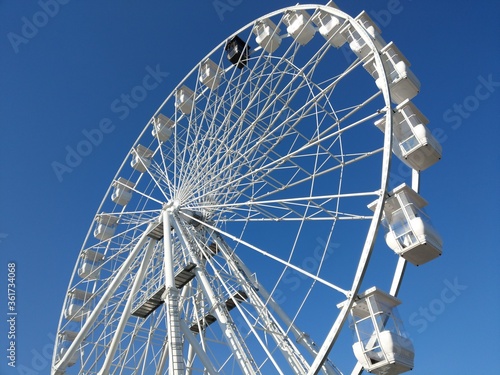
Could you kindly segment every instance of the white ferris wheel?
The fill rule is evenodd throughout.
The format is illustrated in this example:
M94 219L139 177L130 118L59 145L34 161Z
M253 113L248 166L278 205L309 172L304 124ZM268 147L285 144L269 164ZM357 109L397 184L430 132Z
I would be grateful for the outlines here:
M414 350L396 314L397 296L407 261L419 266L441 255L442 242L421 208L427 204L418 191L420 172L440 160L441 148L426 127L428 121L410 100L418 93L420 84L408 62L393 42L387 43L366 12L351 18L330 1L327 5L297 5L265 15L232 34L196 65L162 104L136 140L105 195L78 256L60 318L51 371L52 375L163 374L359 374L364 370L379 374L400 374L413 368ZM353 329L352 368L341 368L336 360L337 346L345 344L341 333ZM395 166L403 163L413 170L406 182L392 187ZM346 59L346 48L354 55Z

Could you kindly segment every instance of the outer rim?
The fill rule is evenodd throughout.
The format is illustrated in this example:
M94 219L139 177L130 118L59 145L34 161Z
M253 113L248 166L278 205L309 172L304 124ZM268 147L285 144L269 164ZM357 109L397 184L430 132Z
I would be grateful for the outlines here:
M359 290L360 285L367 267L379 226L385 197L387 193L390 165L392 154L392 110L386 110L386 125L384 137L384 148L382 165L381 186L377 206L370 225L356 275L352 285L350 297L338 317L310 370L308 374L316 374L319 370L336 340L338 334L345 321L348 312ZM381 91L385 102L386 109L391 109L389 87L382 62L377 49L366 31L352 17L337 9L322 5L309 4L288 7L269 13L249 23L230 36L235 35L253 25L256 21L275 16L291 10L319 10L327 12L345 19L353 26L370 48L375 59L377 70L384 79ZM133 144L132 149L136 146L149 128L151 121L174 95L177 88L181 86L199 68L200 63L221 47L226 42L223 41L201 60L179 83L155 112ZM100 212L111 190L111 184L103 197L96 214ZM82 246L80 254L91 235L94 222L92 222ZM113 181L119 177L120 172L129 160L127 156L119 167ZM78 266L78 261L74 269L69 286L70 287ZM63 314L60 315L59 327L63 319ZM66 304L66 296L64 304Z

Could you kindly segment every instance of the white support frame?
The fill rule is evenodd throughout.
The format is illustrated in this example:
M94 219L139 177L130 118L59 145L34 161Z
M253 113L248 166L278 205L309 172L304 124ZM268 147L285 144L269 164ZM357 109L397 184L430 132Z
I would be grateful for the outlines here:
M167 323L167 333L169 341L169 375L183 375L185 372L185 366L183 356L183 343L180 325L179 298L179 292L175 284L173 256L173 251L171 235L170 213L168 209L164 209L162 214L164 235L163 239L164 245L164 264L165 284L166 290L162 297L165 301L167 314L166 313Z
M127 323L131 316L134 297L137 293L144 279L149 262L153 254L153 251L156 245L157 241L153 239L150 239L143 259L139 269L135 276L132 288L116 329L112 339L105 359L100 371L97 373L100 375L108 375L118 347Z
M213 313L221 330L226 335L227 343L236 361L245 375L261 374L258 364L253 359L252 355L221 297L212 285L212 280L224 281L214 266L214 274L209 273L199 255L202 245L196 243L195 230L191 225L202 225L221 249L221 254L259 314L260 321L277 344L275 350L278 352L279 349L296 374L315 375L322 371L329 375L341 374L327 357L345 325L346 319L358 294L367 269L381 220L387 194L392 154L393 115L392 116L390 88L387 79L383 80L380 91L359 105L359 109L382 94L385 107L368 116L349 124L340 130L340 125L358 110L351 107L345 109L349 113L339 119L320 134L317 138L285 155L278 154L277 158L261 157L256 169L252 170L252 178L257 172L267 177L264 171L276 167L294 157L303 157L303 152L316 146L323 147L321 143L329 139L333 142L336 136L383 113L386 119L384 146L376 150L363 151L364 154L318 173L306 171L304 178L292 182L297 185L380 152L382 155L380 184L377 184L375 192L351 193L352 196L377 194L377 201L373 216L364 216L356 212L357 217L347 212L345 216L339 210L328 212L328 207L321 211L318 207L324 207L320 201L347 198L349 193L273 200L263 194L260 200L241 201L234 204L228 201L213 205L236 210L238 205L257 210L265 205L276 207L282 204L292 213L290 217L264 217L262 221L269 220L283 221L302 220L301 210L294 211L293 204L313 204L319 213L330 213L332 217L312 215L308 220L334 220L371 219L370 224L351 285L347 285L345 289L284 260L280 256L269 253L243 240L225 232L213 223L196 218L189 223L179 216L183 211L179 209L178 202L171 202L162 206L160 221L163 223L163 270L165 291L162 297L165 303L165 315L159 315L166 318L167 336L158 353L159 366L156 371L160 375L168 365L168 375L189 375L189 366L196 356L210 375L215 375L218 371L210 359L202 335L198 339L181 317L180 301L185 301L176 287L174 269L178 266L178 259L174 259L178 249L174 248L173 236L175 236L175 247L180 243L187 259L199 266L194 269L197 285L203 293L204 302L208 302L210 313ZM295 323L272 298L272 296L256 280L253 286L248 275L252 274L220 236L235 240L239 245L245 246L291 269L292 269L347 296L347 300L343 305L325 340L319 349L308 335L297 327ZM108 250L112 245L127 246L127 251L132 248L118 270L115 270L107 290L104 290L94 310L83 324L82 330L78 334L69 349L60 361L55 363L53 373L63 371L101 314L103 309L126 277L135 259L143 252L151 226L137 239L134 233L130 238L137 242L133 248L121 239L125 231L100 243ZM168 162L162 153L163 165L152 159L151 168L148 168L137 179L136 185L144 178L150 177L154 185L165 195L165 200L176 199L174 191L181 186L180 181L189 176L192 177L187 186L182 186L181 196L198 183L203 175L213 172L205 163L199 169L184 167L183 161L190 160L187 148L176 150L176 157L172 159L173 176L169 179L166 163ZM109 336L112 338L99 375L108 375L127 322L129 319L134 296L140 288L145 277L146 269L157 242L152 237L143 257L142 262L131 287L122 315L119 319L116 331ZM380 48L359 22L333 6L297 5L265 15L271 17L291 8L296 11L306 11L314 8L315 12L331 14L344 20L361 36L373 54L373 58L381 77L385 77L384 66L378 50ZM337 77L327 84L320 94L314 95L302 105L290 119L287 117L286 127L292 128L307 116L313 116L314 102L322 99L335 89L336 83L362 63L360 60L352 64ZM406 261L402 258L399 259L392 282L390 294L397 296L406 268ZM309 365L293 342L279 341L291 331L299 343L316 359ZM249 175L236 176L234 181L228 178L214 188L218 192L230 185L242 183ZM187 132L199 118L191 113L176 113L176 120L189 118ZM301 85L314 84L308 77L302 82L295 77L286 83L284 91L298 83ZM227 160L228 164L224 164L225 170L230 171L241 159L248 157L248 152L237 156L240 160ZM137 189L137 193L154 203L164 204L162 201ZM418 193L419 172L413 171L412 188ZM287 105L279 106L279 114L287 115L289 108ZM263 102L262 112L265 113L274 103ZM245 82L236 95L243 101ZM161 144L150 153L153 158L164 146ZM144 132L139 137L131 151L137 153L138 143ZM300 170L300 163L290 162L297 172ZM238 71L231 65L224 73ZM238 143L232 143L229 151L235 151ZM353 371L353 375L362 372L357 365ZM208 188L202 192L207 196L213 191ZM296 93L290 93L287 101L295 98ZM194 88L193 96L201 92L199 88ZM243 309L237 302L235 306L241 313ZM137 213L131 210L128 212L130 218ZM208 139L195 140L200 145ZM180 84L182 88L191 73ZM168 97L158 111L160 111L170 98ZM284 330L280 325L282 321L288 329ZM275 359L271 355L269 361L275 364ZM175 126L175 138L180 127ZM242 217L241 221L248 221L250 217ZM189 201L183 209L190 209ZM190 348L185 348L184 337ZM130 221L142 219L139 215ZM322 149L327 154L331 148ZM274 126L278 115L270 125ZM222 283L226 293L228 287ZM251 330L254 327L246 321ZM263 344L265 354L269 354ZM245 197L248 191L240 194ZM226 139L220 139L221 145ZM185 352L188 351L185 364ZM253 287L259 285L258 291ZM321 87L312 85L314 89ZM315 56L322 59L322 55ZM274 314L281 320L280 323ZM258 122L259 116L254 120ZM297 217L292 216L298 212ZM176 96L175 91L171 95Z
M387 193L392 153L392 132L393 126L391 106L391 96L387 79L385 79L381 88L386 108L386 127L384 135L384 148L383 153L382 168L379 197L363 248L358 266L350 290L350 294L348 299L342 308L312 364L308 375L314 375L318 374L326 360L328 355L337 339L351 309L353 303L358 293L368 265L377 235L382 216L385 199ZM385 74L385 70L382 61L375 45L367 31L351 17L344 13L334 8L323 6L318 8L350 21L351 24L368 45L373 53L376 65L379 71Z
M317 355L318 349L316 345L309 335L299 329L295 323L283 310L275 301L263 285L255 281L256 285L252 285L249 279L251 272L240 258L237 257L220 235L212 230L211 235L222 253L224 258L235 274L240 274L240 283L245 287L245 291L253 296L252 300L258 310L261 317L268 314L272 315L266 305L269 305L294 335L297 343L301 344L314 357ZM289 342L285 342L286 348L279 347L284 356L293 368L303 367L303 370L307 371L309 366L298 350ZM327 375L341 375L331 361L326 361L322 369ZM274 320L268 324L276 324L278 323ZM272 337L277 341L280 337ZM276 328L281 330L281 326Z
M243 374L248 375L255 375L260 372L255 367L254 361L251 358L249 350L246 346L243 339L237 330L235 325L223 304L211 286L204 267L200 267L201 263L190 243L189 237L185 232L183 225L176 215L171 215L171 223L182 245L187 251L192 262L198 265L193 271L202 289L203 293L215 315L218 323L227 340L229 346L235 357L239 359L237 362Z
M76 352L103 309L127 275L131 265L142 249L148 237L149 230L151 229L152 225L150 224L146 230L145 230L125 261L122 264L120 268L104 294L97 304L93 311L87 319L84 325L67 351L61 360L55 364L53 371L55 374L61 369L65 369L71 358Z

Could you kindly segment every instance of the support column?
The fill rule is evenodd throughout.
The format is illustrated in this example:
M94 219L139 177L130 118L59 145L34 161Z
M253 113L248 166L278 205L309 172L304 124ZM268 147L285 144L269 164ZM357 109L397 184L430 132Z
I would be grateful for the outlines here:
M171 237L170 212L166 208L163 213L164 247L164 263L165 283L166 289L163 297L166 305L167 317L167 331L169 343L169 375L185 375L185 370L182 336L180 325L179 300L179 292L175 285L175 280L173 266L173 253Z
M205 296L213 310L221 329L238 364L243 374L248 375L254 375L257 373L254 367L254 362L248 349L243 339L237 330L227 311L223 302L219 300L217 294L212 288L204 267L198 266L193 270ZM194 251L190 239L190 235L187 231L175 217L172 217L172 224L184 248L188 251L193 262L200 265L201 263Z

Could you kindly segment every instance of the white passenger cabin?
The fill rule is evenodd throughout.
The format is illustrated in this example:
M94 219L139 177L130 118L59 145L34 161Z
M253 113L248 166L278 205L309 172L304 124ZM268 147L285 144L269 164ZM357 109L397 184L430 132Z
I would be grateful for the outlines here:
M91 310L90 306L88 302L92 297L92 293L83 290L75 289L68 292L68 303L64 313L65 319L76 322L80 322Z
M328 43L337 48L340 48L346 42L346 38L342 34L340 30L345 20L327 12L322 11L318 11L312 18L313 22L317 25L319 33L328 41ZM331 1L325 5L338 9L338 6L332 1Z
M200 66L199 81L204 85L212 90L217 88L220 84L223 71L215 62L210 59L206 59Z
M411 64L392 41L381 49L381 58L389 85L391 96L391 101L396 104L400 104L407 99L411 99L418 94L421 86L420 81L410 69ZM366 70L370 73L375 80L377 87L382 88L382 82L376 67L374 57L363 65Z
M132 151L132 155L131 166L136 170L143 173L150 167L151 163L151 159L153 155L153 151L141 145L137 145Z
M99 279L101 270L101 266L104 260L104 255L98 252L89 249L82 251L82 257L80 266L78 269L78 275L82 278L86 280L95 280Z
M341 33L347 41L352 51L361 59L366 58L371 51L370 47L353 26L349 24L341 30ZM380 50L387 44L381 36L381 31L365 11L363 11L354 19L358 24L365 28L369 36L378 50Z
M314 25L310 19L310 15L304 10L300 10L292 11L291 10L286 12L284 16L283 21L287 26L287 32L301 45L306 45L314 36L316 31Z
M421 171L426 169L434 164L441 159L442 151L442 147L426 126L429 121L408 98L395 108L393 116L393 151L396 156L411 168ZM386 121L385 116L374 123L381 131L385 132Z
M118 217L108 214L99 214L96 218L96 223L97 223L96 227L94 231L94 237L100 240L104 241L110 238L114 235L118 221Z
M114 181L112 185L114 188L114 190L111 197L112 201L119 205L124 206L128 204L132 196L132 190L136 184L121 177L117 179L119 180Z
M397 375L413 369L414 364L414 350L412 342L408 339L404 331L402 323L398 316L396 306L401 303L398 299L376 288L372 287L360 295L359 299L355 301L350 312L351 327L354 331L354 338L353 351L356 358L366 371L380 375ZM342 307L345 302L337 306Z
M173 120L160 113L153 119L153 126L152 135L156 138L161 142L165 142L171 137L173 126L174 128L175 123Z
M387 230L385 238L387 244L394 252L413 264L418 266L428 262L434 259L442 254L442 241L439 235L432 225L428 217L422 209L428 204L421 196L405 184L401 184L388 194L389 196L385 201L383 213L383 223ZM376 202L369 204L370 209L374 210Z
M256 41L267 53L272 53L279 47L281 43L280 30L272 20L268 19L264 19L256 22L253 32L256 37Z
M77 332L67 330L60 333L59 335L58 346L56 354L56 362L62 359L77 336ZM66 366L66 367L70 367L76 364L80 356L80 349L78 349L70 358ZM63 370L65 369L60 369Z
M180 110L183 114L187 115L191 113L194 105L194 93L191 89L184 85L176 90L175 97L175 107Z

